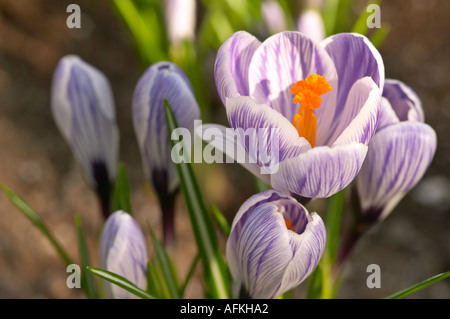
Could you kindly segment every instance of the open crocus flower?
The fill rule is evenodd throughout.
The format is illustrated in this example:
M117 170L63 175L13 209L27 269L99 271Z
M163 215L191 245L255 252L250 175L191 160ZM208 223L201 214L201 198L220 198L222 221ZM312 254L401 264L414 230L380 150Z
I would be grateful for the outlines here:
M100 260L101 268L117 274L127 279L139 287L145 290L147 285L146 272L148 259L147 254L145 239L139 226L130 214L123 211L117 211L109 216L104 226L100 241ZM137 298L135 295L130 293L118 286L104 280L105 291L108 298L121 299Z
M407 192L415 186L423 176L433 158L436 148L436 135L434 130L428 125L424 123L424 114L420 100L412 89L400 81L387 79L384 86L379 125L375 134L369 145L369 150L361 171L356 180L357 189L359 194L361 209L366 222L373 222L385 218Z
M235 294L239 293L241 297L260 298L275 298L298 285L312 273L321 258L324 249L326 238L326 232L322 219L315 213L309 214L307 210L293 198L279 192L272 190L253 195L242 205L234 219L227 244L226 251L229 266L235 286Z
M348 33L337 34L317 43L301 32L287 31L273 35L262 43L249 33L241 31L232 35L219 49L215 65L215 76L218 93L226 109L229 124L233 129L266 128L279 128L279 166L276 172L269 174L258 174L254 163L243 164L252 172L276 189L287 191L309 198L328 197L346 187L357 175L365 158L369 143L376 129L381 99L381 89L384 84L384 66L380 55L367 38L361 35ZM249 145L241 145L248 153Z
M51 91L51 103L53 115L58 128L70 146L76 158L81 165L87 182L96 190L102 203L105 219L109 214L109 200L111 186L114 182L117 174L119 142L118 130L115 117L115 106L110 84L104 74L75 55L67 55L60 60L54 73Z

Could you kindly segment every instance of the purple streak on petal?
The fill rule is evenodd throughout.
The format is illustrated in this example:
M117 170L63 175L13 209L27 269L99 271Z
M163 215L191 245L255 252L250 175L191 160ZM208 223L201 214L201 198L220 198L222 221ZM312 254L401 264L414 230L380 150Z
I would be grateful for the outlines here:
M279 149L279 163L289 158L293 157L305 152L310 149L310 144L303 138L298 136L298 133L292 124L282 115L265 104L258 104L252 99L248 97L238 97L227 100L227 116L231 127L235 129L240 129L244 131L253 128L257 129L256 134L260 133L262 129L278 129L279 135L279 141L278 145ZM256 146L259 151L260 144L258 139L256 145L247 143L244 145L247 152L251 153L250 148ZM272 143L270 136L268 137L267 148L271 147Z
M392 107L389 101L384 97L382 97L382 99L380 107L380 112L378 122L377 131L379 131L388 126L391 125L395 124L399 122L399 120Z
M214 71L216 86L223 105L226 105L226 98L235 97L241 95L249 95L248 76L248 72L250 61L256 48L259 47L260 43L254 36L244 31L240 31L235 33L226 41L222 45L219 49L216 58Z
M334 145L349 144L347 143L356 142L368 145L377 128L381 101L381 91L369 76L356 81L349 93L343 113L340 117L340 121L328 142Z
M313 148L309 151L294 158L288 159L280 163L279 171L271 176L271 182L273 188L285 191L289 191L308 198L328 197L336 193L346 187L356 176L360 169L367 151L367 145L354 142L352 143L331 147L322 146Z
M250 95L258 103L263 103L267 104L284 115L290 122L300 106L293 104L293 96L290 92L292 85L312 74L318 74L326 77L328 81L334 86L337 76L333 62L323 48L314 42L307 36L299 32L291 31L286 31L272 36L265 40L255 52L251 61L249 71L249 85ZM335 105L329 101L333 101L334 91L325 94L323 105ZM334 108L328 112L333 112Z
M356 81L370 75L379 88L383 88L384 82L384 65L380 54L367 38L359 34L353 33L340 33L327 38L321 43L334 62L338 75L337 109L332 123L339 123L349 92ZM335 126L329 128L334 131Z
M424 122L424 114L421 102L419 98L413 90L408 86L402 82L397 80L387 79L386 80L383 91L383 96L389 101L391 105L398 117L400 121L413 121Z
M433 129L426 124L415 122L401 122L394 125L388 126L376 134L369 145L369 151L367 155L366 160L357 179L357 186L363 211L378 209L385 210L381 213L385 217L393 208L394 204L416 184L421 179L429 165L434 155L436 147L436 135Z

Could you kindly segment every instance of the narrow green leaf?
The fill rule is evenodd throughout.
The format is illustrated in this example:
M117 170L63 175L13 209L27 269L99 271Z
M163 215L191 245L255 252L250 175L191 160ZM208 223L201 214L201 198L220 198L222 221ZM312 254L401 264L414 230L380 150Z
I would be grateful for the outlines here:
M2 191L6 194L12 203L39 229L48 239L55 248L61 257L67 265L73 264L71 259L49 230L45 223L39 215L22 199L6 186L2 183L0 183L0 187Z
M88 265L87 269L94 274L126 290L143 299L154 299L154 297L146 292L146 291L138 287L127 279L119 275L109 271L94 267Z
M398 292L390 295L384 298L385 299L401 299L411 295L429 286L450 276L450 271L448 271L432 277L412 286L408 288Z
M127 173L124 164L120 162L118 174L115 186L113 197L113 207L114 211L122 210L130 214L132 214L131 208L130 191L129 181Z
M389 33L391 29L391 27L389 23L382 23L381 26L381 28L377 29L370 37L370 39L372 43L376 48L380 48L380 47Z
M162 271L163 276L167 285L169 291L169 295L171 299L178 299L179 297L178 290L177 277L172 263L164 247L158 239L149 225L149 229L150 233L155 249L158 261Z
M84 234L82 227L81 218L78 214L75 217L75 223L77 231L79 248L81 257L82 269L86 269L87 266L90 266L90 261L89 254ZM97 299L98 295L94 279L90 272L83 271L81 275L82 288L86 293L87 297L91 299Z
M230 233L231 229L231 228L227 220L223 214L217 206L213 205L212 206L211 210L216 221L220 228L224 234L224 235L228 237Z
M180 298L183 298L186 288L189 283L189 282L193 275L196 267L198 263L200 260L200 256L201 255L197 254L194 259L189 270L184 282L181 288L179 294Z
M224 299L228 298L229 294L228 290L227 273L210 217L207 211L191 166L190 161L186 158L179 158L181 155L174 152L178 159L177 169L180 180L180 185L189 215L197 245L201 256L206 280L210 289L209 293L212 298L220 298ZM172 111L166 100L165 102L165 113L168 132L168 136L171 137L174 130L178 128L177 124ZM173 148L175 145L175 140L169 139ZM183 156L187 156L187 152L183 152ZM183 144L183 141L178 142Z
M164 293L163 283L161 281L161 277L162 277L158 272L158 271L151 261L149 260L147 264L147 291L156 298L159 299L163 299L168 297L169 296Z
M371 4L374 4L379 5L381 2L381 0L372 0L368 1L352 28L351 31L357 33L365 35L367 34L369 27L368 29L367 21L368 17L372 14L371 12L367 12L367 6Z
M321 267L319 263L309 278L309 285L306 296L306 299L317 299L321 297L322 296L323 276L323 272Z

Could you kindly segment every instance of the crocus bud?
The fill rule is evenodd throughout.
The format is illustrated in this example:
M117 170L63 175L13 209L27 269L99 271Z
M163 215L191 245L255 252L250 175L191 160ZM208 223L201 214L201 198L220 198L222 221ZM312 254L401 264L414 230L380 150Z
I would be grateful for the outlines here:
M302 11L297 20L297 30L311 37L314 41L318 42L322 41L325 37L325 29L323 20L321 15L319 11L314 9L307 9Z
M172 160L171 153L171 145L167 131L165 115L165 100L169 104L173 112L179 128L188 129L191 133L191 137L194 138L194 121L200 117L200 111L194 95L192 87L186 75L178 66L170 62L160 62L149 67L137 83L133 98L133 119L134 127L141 153L145 175L150 185L156 192L163 206L165 227L167 231L171 232L173 220L172 213L173 197L179 187L179 182L176 165Z
M148 259L145 240L140 228L131 215L123 211L117 211L109 216L104 226L100 241L100 262L101 268L117 274L127 279L139 287L145 290L147 285L146 272ZM105 291L108 298L121 299L138 298L124 289L111 283L104 281Z
M274 0L266 0L262 2L261 10L262 16L265 23L270 33L273 34L283 31L287 29L286 23L286 19L282 8L278 2Z
M412 89L400 81L387 79L384 86L382 103L377 131L370 143L366 158L356 181L363 221L367 223L371 223L384 219L404 196L412 188L418 183L425 173L434 156L437 141L435 131L428 125L424 123L424 114L420 100Z
M85 178L91 187L95 189L100 199L105 217L109 215L109 205L110 189L116 178L118 162L119 136L115 116L115 105L109 82L104 74L75 55L69 55L62 58L58 64L54 73L51 92L51 103L53 115L57 126L65 139L70 146L84 173Z
M165 7L165 14L167 33L170 43L177 46L184 40L193 40L195 36L196 16L196 0L166 0Z
M275 298L298 285L311 274L317 265L324 250L326 235L325 227L321 218L315 213L309 214L307 210L293 198L280 192L270 190L252 196L241 206L233 222L230 236L227 243L226 252L229 266L234 282L234 297L267 298Z

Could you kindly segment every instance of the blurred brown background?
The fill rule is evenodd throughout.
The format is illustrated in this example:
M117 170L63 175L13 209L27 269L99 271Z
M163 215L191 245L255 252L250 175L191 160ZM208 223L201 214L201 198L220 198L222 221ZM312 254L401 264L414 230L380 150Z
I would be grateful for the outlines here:
M131 99L135 84L144 70L138 61L130 35L117 18L107 1L78 1L82 10L82 29L66 28L67 5L76 1L36 0L0 0L0 181L10 187L39 213L74 260L80 262L73 216L80 213L90 246L93 263L97 265L97 244L102 223L95 196L86 185L67 145L57 130L50 112L49 95L52 74L58 60L65 54L76 54L103 71L109 79L113 88L121 137L121 158L128 170L132 191L132 203L136 218L145 231L147 220L159 231L160 215L154 196L145 190L140 157L131 123ZM436 274L450 270L450 107L450 20L450 2L446 0L384 1L381 6L381 19L391 24L392 30L380 50L386 66L386 77L402 80L413 88L422 100L427 122L437 131L438 146L434 161L420 184L410 192L386 220L368 233L357 246L346 270L339 298L378 298L407 287ZM0 193L0 298L84 298L80 290L66 288L66 267L47 240L9 201L4 195ZM237 164L196 166L201 185L208 202L216 204L231 219L243 201L255 192L250 175ZM178 199L176 224L179 241L176 261L183 279L196 252L189 221L181 198ZM412 298L450 298L450 279L415 294ZM367 289L366 266L373 263L381 266L381 289ZM202 287L197 275L188 287L187 298L202 298ZM218 107L216 118L223 118L223 110ZM214 59L209 68L211 78ZM150 256L153 251L148 240Z

